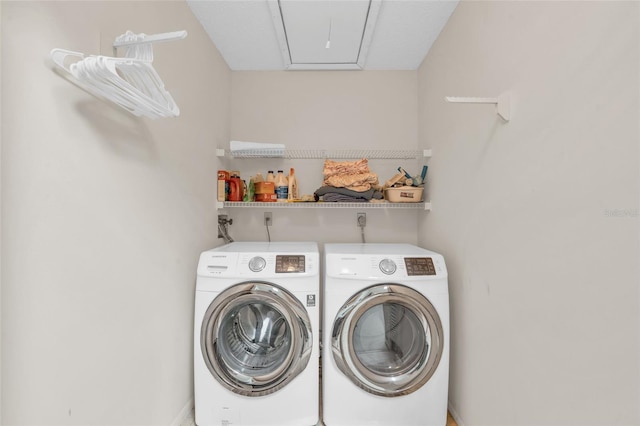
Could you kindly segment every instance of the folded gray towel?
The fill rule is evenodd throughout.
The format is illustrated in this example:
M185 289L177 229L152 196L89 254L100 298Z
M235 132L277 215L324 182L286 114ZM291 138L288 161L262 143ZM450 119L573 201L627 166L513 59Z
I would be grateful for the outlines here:
M327 193L322 196L324 202L369 202L369 199L358 197L354 197L338 193Z
M344 195L350 197L359 198L369 200L373 198L382 200L383 196L382 192L371 189L363 192L359 192L345 188L342 188L330 186L323 186L315 191L315 195L319 197L331 193L335 193ZM322 198L327 201L325 197Z

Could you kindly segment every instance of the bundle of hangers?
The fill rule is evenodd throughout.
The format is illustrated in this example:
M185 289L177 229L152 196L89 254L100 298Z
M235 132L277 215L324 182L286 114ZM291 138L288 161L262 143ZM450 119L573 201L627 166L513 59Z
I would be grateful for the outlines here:
M152 42L175 40L186 36L186 31L154 35L136 34L128 31L116 39L113 47L126 47L125 57L116 57L85 55L81 53L60 49L54 49L50 52L54 63L69 73L80 87L94 95L113 102L137 116L146 116L153 119L168 117L177 117L180 111L152 64L153 58ZM65 63L67 57L75 57L81 59L66 67Z

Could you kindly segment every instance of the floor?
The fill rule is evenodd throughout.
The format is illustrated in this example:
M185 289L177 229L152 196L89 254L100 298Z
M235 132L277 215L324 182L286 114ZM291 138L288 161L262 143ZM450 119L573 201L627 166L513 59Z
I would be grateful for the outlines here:
M457 423L451 415L449 412L447 416L447 421L446 426L458 426Z

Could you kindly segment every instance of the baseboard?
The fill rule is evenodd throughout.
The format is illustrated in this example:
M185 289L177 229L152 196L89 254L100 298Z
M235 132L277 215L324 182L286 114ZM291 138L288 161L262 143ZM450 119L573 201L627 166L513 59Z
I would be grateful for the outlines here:
M456 422L458 426L465 426L463 421L461 419L455 407L452 403L450 399L448 402L448 408L449 412L453 418Z
M194 408L194 400L195 399L191 398L182 409L172 422L170 426L181 426L186 419L190 416Z

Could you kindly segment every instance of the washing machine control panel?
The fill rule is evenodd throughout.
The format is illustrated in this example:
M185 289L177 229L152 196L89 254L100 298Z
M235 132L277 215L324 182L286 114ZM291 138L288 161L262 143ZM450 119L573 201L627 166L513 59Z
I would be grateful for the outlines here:
M310 255L307 253L297 253L293 252L284 254L268 253L244 253L239 256L237 266L235 271L235 275L266 279L268 278L302 276L314 275L318 273L319 263L316 256Z
M294 273L305 272L305 255L276 255L275 273Z
M404 261L406 268L407 276L413 276L436 275L436 270L433 261L432 257L405 257Z
M202 252L198 264L198 278L256 279L267 281L274 279L281 279L285 282L296 282L300 279L320 276L320 261L316 243L262 243L256 242L254 243L233 243L213 249ZM199 280L200 288L206 287L203 280ZM211 288L216 288L214 284Z
M379 263L379 268L384 274L389 275L394 274L397 268L397 267L394 261L390 259L387 258L382 260Z
M275 260L275 273L301 273L305 272L306 258L304 255L276 255ZM262 256L255 256L250 259L248 263L249 269L254 272L259 272L265 269L267 262Z

